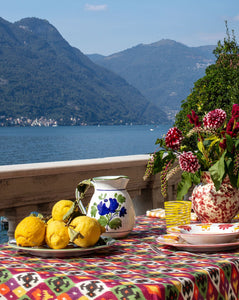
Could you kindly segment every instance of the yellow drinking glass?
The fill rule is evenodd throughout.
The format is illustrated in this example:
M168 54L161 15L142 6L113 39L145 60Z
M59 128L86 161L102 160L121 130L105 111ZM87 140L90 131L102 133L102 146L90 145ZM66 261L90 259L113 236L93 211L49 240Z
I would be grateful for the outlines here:
M191 201L165 201L164 204L165 211L166 227L168 228L174 226L189 224L191 220Z

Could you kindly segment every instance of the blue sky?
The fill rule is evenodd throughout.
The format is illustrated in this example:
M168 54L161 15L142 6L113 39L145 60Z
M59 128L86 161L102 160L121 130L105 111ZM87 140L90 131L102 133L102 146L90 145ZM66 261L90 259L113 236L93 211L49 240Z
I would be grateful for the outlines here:
M99 54L108 55L137 45L141 43L148 44L164 39L172 39L190 46L211 45L216 45L218 40L223 40L225 36L225 20L228 21L229 28L234 30L238 42L239 39L239 0L233 0L125 0L42 0L38 1L34 0L0 0L1 14L0 16L10 22L14 22L26 17L36 17L48 20L72 46L76 47L86 54L98 53Z

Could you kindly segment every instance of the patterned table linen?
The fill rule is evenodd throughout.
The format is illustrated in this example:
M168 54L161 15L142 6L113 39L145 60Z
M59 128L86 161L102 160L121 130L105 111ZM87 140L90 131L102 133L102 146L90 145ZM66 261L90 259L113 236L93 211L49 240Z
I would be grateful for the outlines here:
M221 253L216 258L210 254L205 258L201 258L191 255L185 255L165 257L155 254L149 247L149 243L156 243L157 236L165 233L164 221L156 218L139 216L134 231L126 238L118 241L106 251L79 257L65 259L41 258L18 252L5 244L0 246L0 300L7 299L35 299L39 300L58 299L65 300L76 299L85 300L89 299L104 300L109 299L113 300L118 299L126 300L161 299L179 300L186 299L239 299L239 249L232 252ZM161 246L165 249L171 249Z

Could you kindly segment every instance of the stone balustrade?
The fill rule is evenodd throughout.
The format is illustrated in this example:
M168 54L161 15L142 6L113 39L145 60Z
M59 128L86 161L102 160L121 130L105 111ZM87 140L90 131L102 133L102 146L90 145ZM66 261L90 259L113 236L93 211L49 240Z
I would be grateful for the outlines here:
M4 216L8 219L9 225L9 229L8 233L9 239L13 238L15 228L18 222L32 211L36 211L46 216L51 214L52 207L58 200L65 199L75 199L75 190L78 183L85 179L101 176L112 175L127 175L130 180L128 184L127 189L133 201L136 213L136 215L144 214L149 209L163 207L163 199L160 192L160 179L159 174L155 175L144 181L143 178L149 156L147 155L134 155L130 156L111 157L94 159L29 164L0 166L0 216ZM175 199L177 183L177 178L170 179L168 198ZM86 207L94 191L92 186L88 191L83 203Z

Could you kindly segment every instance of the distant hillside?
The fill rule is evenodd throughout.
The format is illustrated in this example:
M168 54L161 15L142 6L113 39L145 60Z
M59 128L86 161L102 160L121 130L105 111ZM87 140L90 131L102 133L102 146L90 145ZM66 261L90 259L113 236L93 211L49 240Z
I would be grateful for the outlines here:
M24 117L28 120L43 118L56 120L59 125L86 124L117 124L132 123L136 124L155 123L162 123L167 121L166 115L149 101L134 87L128 83L118 75L95 64L79 50L69 45L54 27L48 21L35 18L26 18L14 23L9 22L1 18L0 19L0 123L4 125L8 119L9 124L14 124L13 119Z
M166 112L174 111L179 109L181 105L181 101L189 95L195 81L204 76L206 67L214 62L215 57L212 52L216 46L189 47L183 44L170 40L165 39L158 42L150 44L141 44L131 48L108 56L92 55L88 55L94 62L108 69L113 71L124 78L141 92L148 100L157 105Z

